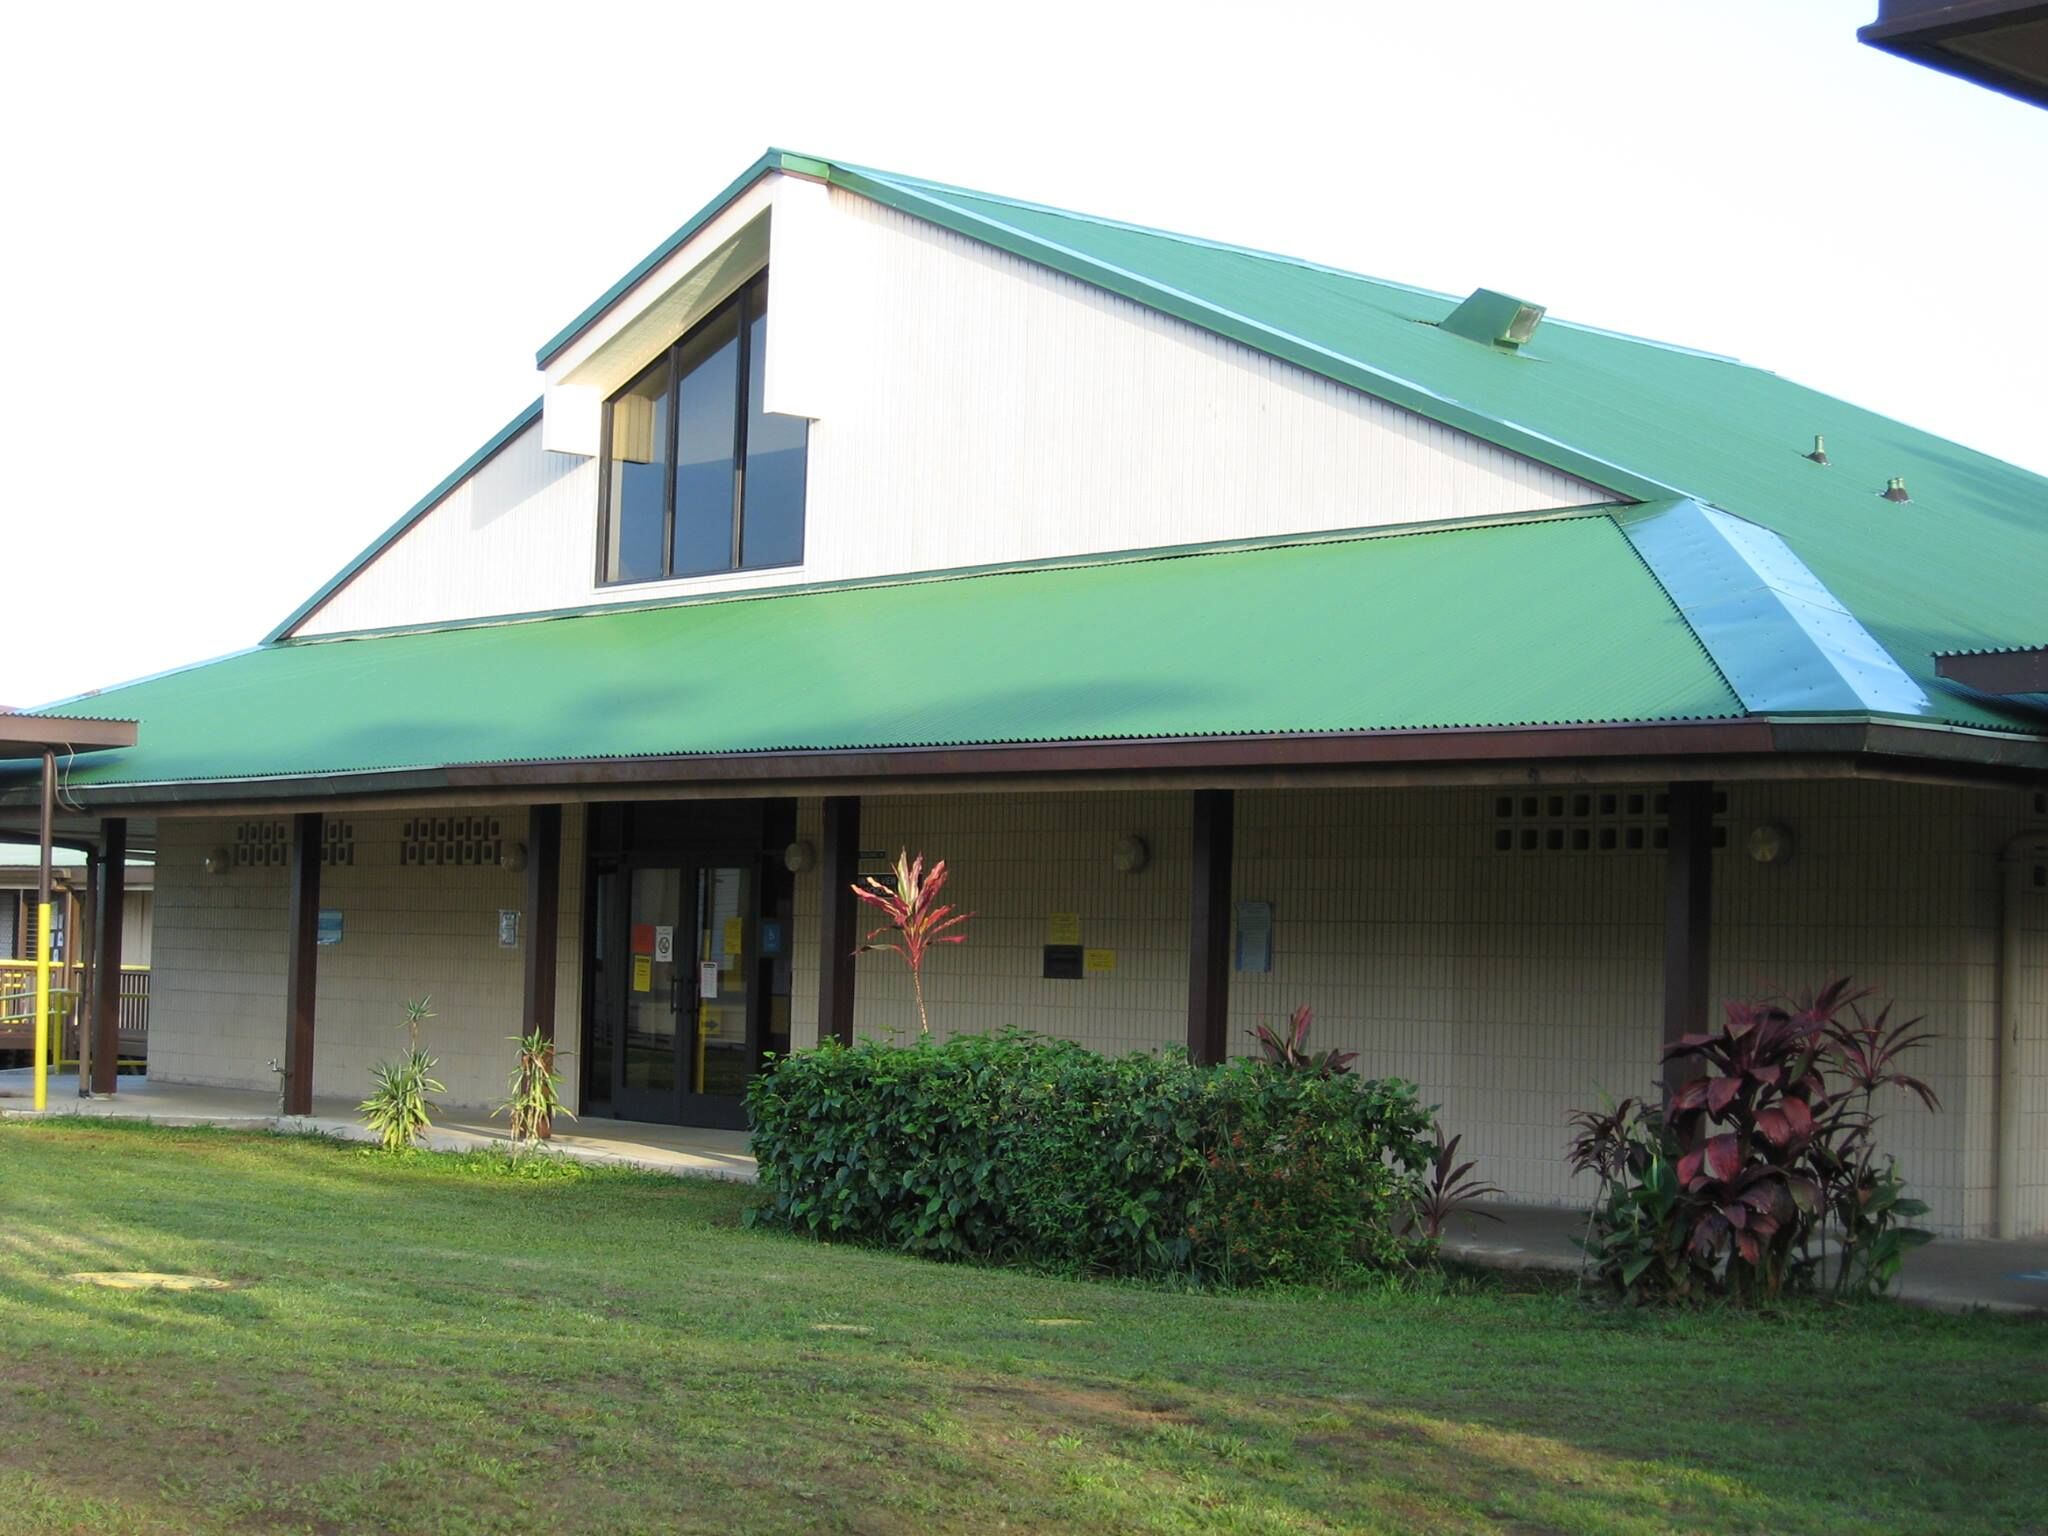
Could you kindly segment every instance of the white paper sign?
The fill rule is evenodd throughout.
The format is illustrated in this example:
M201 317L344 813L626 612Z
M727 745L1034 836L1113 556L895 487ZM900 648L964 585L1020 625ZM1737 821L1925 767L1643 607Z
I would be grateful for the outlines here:
M656 926L655 935L654 960L661 963L672 963L674 956L674 935L675 931L673 926Z
M716 960L700 962L699 973L699 1001L715 1000L718 996L719 966Z

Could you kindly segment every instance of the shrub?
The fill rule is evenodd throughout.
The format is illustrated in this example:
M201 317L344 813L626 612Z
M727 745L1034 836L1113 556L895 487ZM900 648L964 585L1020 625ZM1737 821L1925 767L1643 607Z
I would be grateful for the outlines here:
M1275 1066L1322 1075L1335 1075L1348 1072L1359 1053L1332 1049L1314 1053L1308 1049L1307 1038L1313 1019L1312 1008L1305 1004L1297 1007L1290 1016L1288 1033L1283 1037L1265 1024L1257 1025L1249 1034L1259 1047L1263 1058Z
M1359 1268L1401 1264L1415 1247L1395 1234L1418 1194L1418 1172L1431 1160L1430 1118L1408 1083L1292 1072L1253 1060L1198 1067L1179 1051L1108 1058L1074 1043L1014 1033L905 1047L827 1044L773 1064L747 1090L762 1197L749 1220L935 1256L1030 1264L1069 1272L1166 1278L1221 1285L1335 1280Z
M396 1060L373 1068L373 1090L359 1107L367 1126L377 1134L384 1149L396 1151L411 1148L430 1126L430 1114L439 1110L429 1095L445 1091L445 1086L432 1076L438 1062L420 1046L420 1025L435 1016L429 1011L430 997L405 1004L408 1050Z
M1663 1299L1721 1292L1752 1301L1827 1284L1838 1294L1883 1292L1895 1278L1905 1252L1931 1235L1907 1224L1927 1207L1907 1196L1893 1160L1877 1153L1875 1096L1882 1088L1896 1087L1937 1108L1931 1088L1899 1069L1899 1058L1928 1039L1918 1019L1893 1025L1888 1005L1872 1018L1844 978L1801 1001L1730 1002L1720 1030L1686 1037L1664 1049L1666 1060L1696 1063L1703 1070L1674 1089L1661 1112L1631 1099L1610 1112L1577 1114L1571 1165L1601 1178L1586 1246L1601 1279L1630 1299ZM1834 1243L1833 1274L1828 1273L1828 1244Z

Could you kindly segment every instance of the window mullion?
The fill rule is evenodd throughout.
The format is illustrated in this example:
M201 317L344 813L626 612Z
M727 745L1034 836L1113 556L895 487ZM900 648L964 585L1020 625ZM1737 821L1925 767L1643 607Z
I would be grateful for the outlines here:
M681 346L680 341L669 350L669 371L665 432L666 473L663 530L662 572L665 577L674 576L674 561L679 435L680 430Z
M735 570L741 567L743 550L746 447L750 373L752 366L748 300L755 284L750 281L733 298L738 346L734 419L733 489L730 567Z

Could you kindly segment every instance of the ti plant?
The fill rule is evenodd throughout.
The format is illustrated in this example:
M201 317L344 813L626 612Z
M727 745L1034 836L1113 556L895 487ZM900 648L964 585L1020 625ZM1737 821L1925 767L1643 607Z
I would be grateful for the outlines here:
M1627 1101L1610 1115L1581 1114L1572 1165L1601 1179L1587 1246L1602 1274L1622 1295L1643 1299L1723 1292L1744 1300L1772 1300L1787 1291L1827 1285L1837 1294L1881 1293L1893 1284L1905 1253L1931 1236L1910 1224L1927 1206L1907 1196L1893 1161L1877 1152L1875 1096L1895 1087L1935 1110L1938 1100L1925 1082L1901 1069L1900 1059L1929 1040L1918 1019L1894 1024L1888 1006L1869 1017L1844 978L1803 999L1729 1002L1720 1029L1685 1036L1665 1049L1665 1059L1696 1072L1673 1089L1661 1111Z
M1457 1152L1463 1134L1446 1139L1440 1126L1434 1127L1435 1153L1415 1204L1414 1221L1423 1237L1433 1242L1440 1240L1451 1217L1461 1215L1499 1221L1499 1214L1479 1209L1476 1203L1504 1193L1497 1187L1473 1177L1476 1159L1457 1162Z
M447 1090L433 1075L438 1062L420 1045L420 1026L435 1016L430 1010L430 997L405 1004L408 1049L397 1061L384 1063L373 1069L373 1091L359 1106L366 1123L386 1150L396 1151L410 1149L430 1126L430 1116L439 1109L430 1096Z
M929 1037L929 1022L922 986L922 970L933 944L965 942L965 934L956 930L975 914L958 912L937 900L947 878L947 863L939 859L927 872L922 853L913 861L904 849L893 867L893 883L871 874L851 886L854 895L882 913L889 921L869 932L856 954L878 949L891 950L902 957L910 969L922 1037Z
M1305 1004L1297 1007L1290 1016L1287 1034L1283 1036L1262 1023L1247 1033L1257 1042L1265 1061L1287 1070L1304 1072L1326 1077L1347 1073L1359 1053L1332 1049L1314 1053L1308 1049L1307 1039L1313 1018L1311 1007Z
M575 1117L562 1105L558 1093L559 1076L555 1071L555 1041L537 1029L522 1037L509 1037L517 1049L515 1065L508 1082L509 1097L494 1113L507 1116L515 1149L531 1147L550 1137L555 1116Z

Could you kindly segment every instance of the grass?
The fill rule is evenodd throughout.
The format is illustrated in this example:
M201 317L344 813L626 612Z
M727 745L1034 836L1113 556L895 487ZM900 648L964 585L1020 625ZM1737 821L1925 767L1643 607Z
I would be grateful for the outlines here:
M745 1188L549 1162L512 1174L486 1156L391 1156L318 1140L85 1121L0 1124L0 1532L846 1531L2020 1532L2048 1530L2048 1331L2027 1320L1947 1317L1886 1306L1793 1308L1777 1316L1614 1314L1559 1294L1464 1282L1362 1295L1192 1295L946 1266L738 1228ZM232 1281L224 1291L120 1292L67 1282L69 1272L105 1269L193 1272Z

